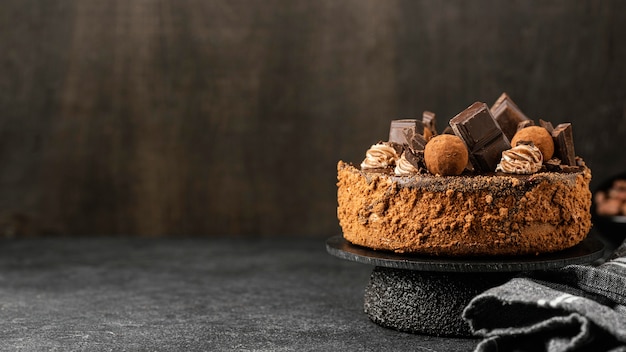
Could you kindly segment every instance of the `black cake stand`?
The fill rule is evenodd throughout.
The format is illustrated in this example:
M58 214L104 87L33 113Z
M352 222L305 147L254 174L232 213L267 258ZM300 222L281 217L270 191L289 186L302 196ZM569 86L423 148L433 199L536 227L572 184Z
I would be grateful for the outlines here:
M382 251L376 251L353 245L340 236L331 237L326 242L327 251L332 255L342 259L375 266L365 291L364 310L371 320L380 325L406 332L442 336L468 337L472 335L468 325L462 318L462 312L472 298L486 290L504 283L521 272L556 269L567 265L589 263L602 257L604 252L604 244L592 234L573 248L554 253L536 256L458 258L405 255Z

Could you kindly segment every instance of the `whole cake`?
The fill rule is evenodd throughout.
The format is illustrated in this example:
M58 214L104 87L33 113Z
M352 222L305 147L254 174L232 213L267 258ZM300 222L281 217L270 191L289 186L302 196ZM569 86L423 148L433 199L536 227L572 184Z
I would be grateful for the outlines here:
M461 256L538 254L562 250L576 245L585 238L591 226L591 193L589 189L591 173L581 158L575 156L571 124L566 123L553 127L551 123L541 120L538 125L524 115L507 95L503 94L490 109L485 103L476 102L450 120L450 127L438 135L435 126L435 114L425 111L421 120L392 120L388 140L373 145L366 153L365 160L358 166L338 161L338 218L345 239L354 244L378 250L432 255Z

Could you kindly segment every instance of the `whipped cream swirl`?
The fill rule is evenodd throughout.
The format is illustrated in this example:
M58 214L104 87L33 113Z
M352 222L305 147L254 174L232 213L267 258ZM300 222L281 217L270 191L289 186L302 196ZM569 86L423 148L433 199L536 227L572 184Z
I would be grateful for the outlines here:
M519 174L531 174L537 172L541 168L543 161L543 157L541 151L531 143L529 144L520 144L508 150L502 152L502 157L501 162L496 166L496 171L501 171L506 173Z
M383 143L380 143L373 145L368 149L366 153L366 157L361 164L361 169L368 169L385 168L389 166L393 166L398 158L398 156L395 149L387 144Z
M395 167L394 172L396 176L406 176L417 173L420 170L417 168L406 159L406 152L404 152L398 160Z

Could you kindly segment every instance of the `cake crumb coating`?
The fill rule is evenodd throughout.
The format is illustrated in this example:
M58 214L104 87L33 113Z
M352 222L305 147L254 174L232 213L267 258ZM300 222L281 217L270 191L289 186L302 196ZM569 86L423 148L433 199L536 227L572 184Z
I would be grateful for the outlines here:
M591 193L589 189L591 171L584 165L572 173L542 172L531 175L515 175L497 174L474 176L438 176L430 175L396 176L386 170L363 171L350 164L338 161L338 218L345 239L354 244L378 250L386 250L402 253L449 256L532 255L557 251L572 247L584 239L591 228Z

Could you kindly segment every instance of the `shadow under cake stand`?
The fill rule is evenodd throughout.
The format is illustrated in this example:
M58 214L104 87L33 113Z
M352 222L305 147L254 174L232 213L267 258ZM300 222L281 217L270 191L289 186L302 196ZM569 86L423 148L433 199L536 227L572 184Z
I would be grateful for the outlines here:
M462 311L474 297L488 289L502 284L522 272L556 269L567 265L589 263L602 257L604 253L604 244L592 234L576 246L559 252L535 256L458 258L406 255L374 250L351 244L339 235L329 238L326 242L326 248L329 254L342 259L375 266L365 291L364 300L364 310L371 320L382 326L407 332L440 336L472 337L469 326L462 318Z

